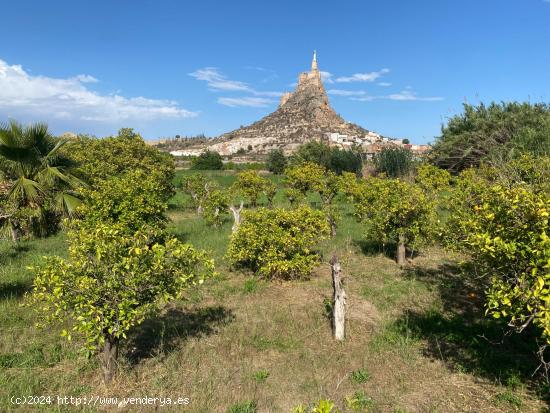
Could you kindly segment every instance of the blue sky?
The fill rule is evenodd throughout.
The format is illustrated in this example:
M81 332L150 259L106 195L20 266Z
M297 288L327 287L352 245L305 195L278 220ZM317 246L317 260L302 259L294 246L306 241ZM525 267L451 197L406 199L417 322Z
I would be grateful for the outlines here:
M254 121L276 109L279 93L292 90L299 72L309 69L313 49L317 49L320 70L325 71L325 83L333 108L347 120L390 137L408 137L415 143L430 142L439 132L442 121L460 111L465 100L471 103L507 100L550 101L550 0L407 0L322 2L318 1L152 1L132 0L88 1L15 1L3 2L0 30L0 120L47 121L54 133L69 131L105 136L124 126L134 127L147 138L204 133L211 137Z

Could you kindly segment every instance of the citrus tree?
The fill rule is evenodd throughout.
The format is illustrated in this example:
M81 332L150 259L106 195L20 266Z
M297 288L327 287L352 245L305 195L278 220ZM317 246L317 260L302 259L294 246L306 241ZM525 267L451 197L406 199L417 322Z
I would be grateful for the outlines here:
M399 265L404 265L406 261L406 246L415 247L423 241L429 241L434 235L434 224L437 220L433 200L415 184L409 183L396 179L390 179L370 178L357 185L354 198L355 208L355 214L357 218L367 223L367 232L368 236L383 243L391 242L397 244L396 260Z
M207 224L215 227L219 227L223 224L227 210L228 212L229 205L229 198L228 194L224 191L218 189L214 189L208 193L204 203L204 211L203 216Z
M288 210L277 208L273 209L261 208L243 213L243 220L231 237L227 255L230 262L234 265L251 269L263 277L289 279L308 277L318 259L318 255L313 251L317 243L328 235L329 229L324 215L321 211L317 211L305 206L296 209Z
M240 192L250 200L252 207L256 207L257 205L258 199L263 192L269 191L274 197L274 191L271 190L273 186L270 181L260 176L259 172L252 170L247 170L237 174L237 179L231 188L235 192Z
M417 167L415 179L415 183L425 191L435 195L445 190L448 190L451 182L451 174L446 170L437 167L426 162L421 164Z
M207 278L213 275L213 262L202 252L198 252L189 245L168 237L161 241L162 236L143 229L131 234L122 225L98 223L94 228L76 229L69 233L69 258L47 257L44 264L34 269L36 275L29 299L44 322L68 321L72 328L64 330L62 334L70 340L74 334L84 338L83 348L92 353L99 352L104 382L110 382L113 376L118 356L119 343L127 337L127 333L163 304L183 294L187 288L200 284Z
M182 181L181 186L184 192L190 195L192 200L193 205L198 215L202 214L204 207L204 203L208 196L209 190L213 188L214 184L208 180L205 176L199 173L196 173L191 175L184 177Z
M168 200L173 194L173 180L175 173L174 158L168 153L159 151L156 147L146 144L143 138L131 128L122 128L116 136L98 139L94 137L81 136L71 140L70 144L65 146L62 151L63 155L73 160L78 166L77 171L82 178L92 186L99 182L125 173L130 170L140 170L150 174L155 174L160 178L157 191L163 193Z
M97 183L95 187L84 192L86 202L79 208L82 219L77 224L93 228L97 223L114 224L119 224L129 232L136 231L145 225L152 225L156 227L163 227L166 221L164 213L167 208L167 201L163 192L158 190L160 182L163 178L154 173L149 174L141 170L132 170L126 173Z

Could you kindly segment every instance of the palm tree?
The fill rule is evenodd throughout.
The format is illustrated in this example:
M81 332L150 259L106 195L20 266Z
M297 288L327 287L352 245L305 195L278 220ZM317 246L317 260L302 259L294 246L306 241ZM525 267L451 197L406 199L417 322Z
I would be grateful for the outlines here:
M42 229L46 224L46 212L52 211L60 215L71 217L76 213L76 209L81 202L76 190L85 184L71 173L75 166L71 160L62 154L60 150L68 141L64 139L54 138L48 131L47 124L37 123L26 126L11 120L8 124L0 123L0 187L5 186L4 202L0 204L0 225L10 227L13 240L16 241L20 238L22 225L26 220L35 220Z

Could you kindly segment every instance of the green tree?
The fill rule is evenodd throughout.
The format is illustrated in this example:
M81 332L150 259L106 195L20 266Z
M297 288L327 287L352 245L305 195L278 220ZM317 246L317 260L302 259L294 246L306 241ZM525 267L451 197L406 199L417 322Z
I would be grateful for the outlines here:
M291 159L291 165L297 165L303 163L314 163L323 167L324 169L332 171L339 175L345 172L352 172L360 175L362 167L362 161L360 153L353 149L347 150L343 150L337 147L332 147L322 142L313 141L302 145L298 149Z
M191 197L194 208L196 208L197 215L201 215L203 211L205 201L208 196L209 192L215 187L214 183L210 182L205 176L199 173L194 174L184 177L181 185L184 192L190 195Z
M411 183L407 183L397 179L390 179L370 178L360 185L361 191L355 195L355 213L358 218L367 223L367 236L383 243L391 242L397 244L396 260L399 265L406 265L406 247L416 247L423 241L429 241L433 239L435 226L437 220L433 197L429 196L416 185Z
M275 174L282 174L285 169L287 164L287 160L284 153L281 149L276 149L271 151L268 155L267 162L267 167L269 171Z
M160 178L155 174L148 174L141 170L131 170L126 173L100 182L94 187L84 192L86 201L79 209L83 219L78 224L92 229L99 223L110 225L119 224L131 233L136 231L147 225L151 225L158 228L163 228L166 221L164 213L167 208L167 202L162 191L158 191Z
M36 273L30 303L35 305L37 313L46 322L69 321L72 329L63 331L63 335L70 339L73 333L84 337L86 349L91 352L99 351L104 381L110 382L115 371L120 341L126 338L129 331L165 303L183 295L187 288L200 284L207 278L213 275L213 263L204 254L172 237L161 242L152 242L160 236L143 230L129 235L125 229L119 225L98 224L95 228L70 231L69 236L70 246L68 259L57 257L47 257L44 264L33 269Z
M515 158L523 154L530 154L534 156L550 155L550 106L543 103L512 103L492 103L488 105L482 104L475 106L464 103L464 112L449 119L446 125L442 127L441 135L437 137L429 155L431 162L440 167L448 170L455 174L470 167L479 165L483 162L498 162Z
M4 184L7 189L3 197L0 197L0 223L10 228L13 241L18 241L24 230L31 231L34 223L39 235L47 234L50 222L58 222L55 216L67 216L72 217L81 201L77 191L85 184L73 174L75 164L62 154L61 150L69 141L53 138L48 131L47 125L39 123L24 126L12 120L9 124L0 124L0 169Z
M509 188L499 185L488 185L471 207L472 213L464 216L463 226L466 230L462 245L472 255L478 274L484 276L490 285L487 295L487 313L496 318L506 318L511 326L521 332L531 323L539 328L546 344L550 344L550 260L549 218L550 214L550 198L547 194L534 192L527 184L521 183Z
M262 277L287 279L304 278L308 277L318 259L314 249L318 242L327 236L329 229L324 214L320 211L315 211L308 207L303 206L292 210L259 208L253 211L244 211L243 220L231 237L227 255L233 265L249 268Z
M191 164L191 169L198 170L219 170L223 169L223 161L221 155L217 152L208 150L203 152L198 156L192 159Z
M451 176L449 172L427 163L422 163L417 167L415 181L423 190L429 193L436 194L449 188L451 180Z
M73 141L64 148L64 155L74 160L79 166L78 171L83 178L93 186L100 181L108 179L125 173L130 170L141 170L148 174L154 174L160 178L157 190L163 193L165 198L169 199L173 194L173 180L175 173L174 159L170 154L159 151L156 147L146 144L139 134L128 128L122 128L117 136L100 139L82 136Z
M395 178L407 176L411 170L413 158L412 153L409 149L398 147L393 148L385 148L374 156L374 162L377 173L382 173L391 178Z
M240 192L250 200L252 207L256 207L260 195L268 190L272 187L271 183L260 175L257 171L252 170L248 170L241 172L237 175L237 179L231 188L235 192Z
M226 192L218 189L214 189L207 194L204 204L204 212L203 216L208 225L211 225L215 227L219 227L223 224L225 217L225 213L227 213L229 206L229 197Z

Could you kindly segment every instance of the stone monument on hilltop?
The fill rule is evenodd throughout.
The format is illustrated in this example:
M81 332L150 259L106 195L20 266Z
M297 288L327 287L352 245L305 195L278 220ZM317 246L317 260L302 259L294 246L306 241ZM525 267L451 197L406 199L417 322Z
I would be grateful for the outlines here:
M252 124L222 135L208 149L218 152L223 155L230 155L242 150L258 154L264 154L278 147L287 153L293 152L299 145L313 140L324 141L330 144L346 147L353 144L360 145L365 142L372 143L383 140L380 135L370 132L359 126L345 121L331 108L322 80L321 73L318 68L317 55L314 51L310 72L302 72L298 78L298 83L294 92L282 94L277 110Z

